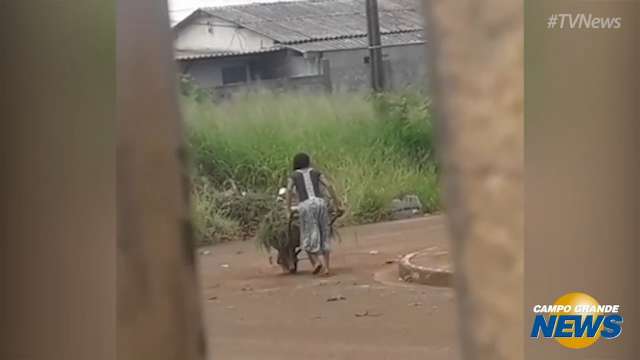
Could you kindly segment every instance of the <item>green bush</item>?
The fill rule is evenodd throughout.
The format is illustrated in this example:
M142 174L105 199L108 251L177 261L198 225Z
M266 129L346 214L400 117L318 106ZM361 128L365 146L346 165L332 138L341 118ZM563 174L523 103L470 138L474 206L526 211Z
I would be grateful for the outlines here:
M217 104L184 95L182 100L189 147L194 163L195 176L205 178L216 189L228 189L230 179L240 192L273 194L286 183L293 155L301 151L310 153L315 166L331 178L348 208L347 222L361 223L388 219L389 212L387 207L393 198L407 194L416 194L429 212L439 209L439 192L437 184L437 165L433 157L434 139L431 108L419 93L389 94L372 97L355 94L326 95L328 96L260 93ZM240 224L241 220L231 217L227 208L224 217Z
M193 219L196 239L200 245L206 245L223 242L236 239L242 236L242 229L239 222L230 218L219 209L217 199L219 192L205 179L197 179L200 181L194 181L193 191L192 189Z

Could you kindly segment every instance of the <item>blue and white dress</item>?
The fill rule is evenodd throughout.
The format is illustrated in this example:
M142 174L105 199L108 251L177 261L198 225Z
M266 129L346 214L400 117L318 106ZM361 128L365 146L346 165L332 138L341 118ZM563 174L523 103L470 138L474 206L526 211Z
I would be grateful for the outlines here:
M329 252L331 249L330 242L331 234L328 205L327 199L322 187L326 183L321 173L313 168L305 168L293 172L289 180L289 185L290 189L294 189L298 199L298 203L297 207L299 215L300 229L300 243L303 250L309 253L314 254Z

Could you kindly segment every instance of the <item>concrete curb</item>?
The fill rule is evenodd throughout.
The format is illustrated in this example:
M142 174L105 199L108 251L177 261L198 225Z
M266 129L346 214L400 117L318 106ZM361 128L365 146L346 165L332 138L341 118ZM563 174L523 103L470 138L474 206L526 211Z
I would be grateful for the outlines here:
M448 260L448 252L436 247L433 247L428 249L408 254L404 256L399 263L399 275L402 280L407 282L440 287L450 287L452 284L453 272ZM417 259L421 264L425 263L429 265L420 265L416 264Z

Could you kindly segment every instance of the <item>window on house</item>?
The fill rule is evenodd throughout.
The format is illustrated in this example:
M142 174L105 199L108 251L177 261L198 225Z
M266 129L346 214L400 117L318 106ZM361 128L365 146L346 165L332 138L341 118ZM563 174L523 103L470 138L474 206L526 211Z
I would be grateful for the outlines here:
M242 83L247 81L247 72L245 66L241 65L242 66L234 66L226 67L222 69L222 78L223 84Z

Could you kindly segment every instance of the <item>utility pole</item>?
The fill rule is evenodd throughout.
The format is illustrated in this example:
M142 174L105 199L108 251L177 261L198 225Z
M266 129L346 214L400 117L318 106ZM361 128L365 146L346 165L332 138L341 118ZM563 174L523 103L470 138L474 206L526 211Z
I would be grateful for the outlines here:
M384 81L382 59L381 41L377 0L366 0L366 5L367 25L370 55L371 81L373 92L380 92L384 90Z

